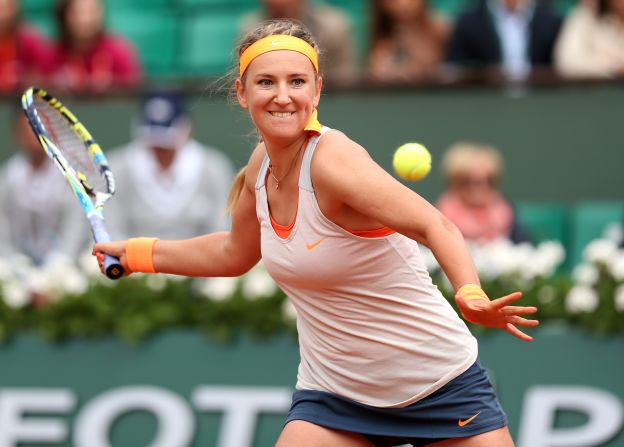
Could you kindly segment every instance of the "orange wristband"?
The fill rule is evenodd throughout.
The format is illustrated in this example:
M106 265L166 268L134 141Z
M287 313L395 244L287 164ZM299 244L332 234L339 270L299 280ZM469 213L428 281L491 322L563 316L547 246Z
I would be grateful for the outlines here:
M154 267L153 260L153 249L154 245L160 238L139 237L141 238L132 238L128 239L126 247L126 254L128 266L132 272L153 273L157 273Z
M475 284L466 284L457 291L457 295L461 296L467 300L473 300L482 299L489 300L489 298L486 294L481 288L481 287Z

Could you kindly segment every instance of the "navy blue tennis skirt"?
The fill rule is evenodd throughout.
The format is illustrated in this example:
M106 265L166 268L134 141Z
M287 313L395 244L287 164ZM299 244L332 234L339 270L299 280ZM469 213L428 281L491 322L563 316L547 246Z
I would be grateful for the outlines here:
M295 420L304 420L321 426L364 435L377 447L387 447L407 444L416 447L420 447L447 439L467 437L501 428L507 425L507 418L499 403L486 372L477 360L468 370L435 392L419 401L402 408L382 408L365 405L327 392L311 390L299 390L295 391L287 422Z

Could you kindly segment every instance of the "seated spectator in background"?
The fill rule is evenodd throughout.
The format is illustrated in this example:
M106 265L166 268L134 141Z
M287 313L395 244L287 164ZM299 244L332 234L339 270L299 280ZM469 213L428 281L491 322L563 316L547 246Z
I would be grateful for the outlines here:
M313 0L261 0L263 10L246 14L241 20L240 35L244 35L262 20L286 18L296 19L304 23L316 38L319 45L323 50L320 65L324 68L323 72L324 80L329 82L344 83L352 82L356 78L357 68L354 39L348 17L343 11L328 5L314 4Z
M439 73L440 65L444 60L447 42L450 31L449 23L429 9L428 0L373 0L373 19L372 41L368 64L369 77L374 81L389 82L422 81L434 79Z
M503 167L501 155L495 148L485 145L463 142L452 145L442 158L442 166L447 188L436 203L437 208L457 226L468 241L485 242L504 237L516 243L527 241L526 237L517 225L515 213L510 203L506 200L498 189Z
M20 17L19 0L0 0L0 92L13 92L27 85L40 83L44 76L50 70L50 42L32 26L22 21Z
M569 14L565 21L555 49L555 65L558 72L564 76L570 77L601 78L624 76L624 0L602 0L592 1L582 0Z
M87 248L90 235L81 209L62 174L44 152L21 110L15 110L15 141L18 151L5 163L0 172L0 255L7 257L18 255L26 255L36 264L43 264L56 255L61 254L74 258Z
M227 198L234 176L234 168L229 159L220 151L203 146L191 137L191 119L187 113L183 97L175 91L163 91L150 93L143 100L140 120L135 128L135 138L125 147L109 152L109 159L116 181L117 192L114 198L108 202L105 216L110 234L115 239L133 237L147 234L166 239L182 239L227 228L228 222L225 213Z
M511 80L522 80L537 69L552 69L554 47L561 25L562 18L550 9L548 0L478 0L476 7L460 14L457 19L447 52L447 59L450 64L460 67L475 69L486 69Z
M54 81L56 85L74 91L102 92L114 88L134 88L142 81L142 68L135 48L130 42L119 36L105 30L103 4L98 0L59 0L56 9L56 17L59 33L58 41L53 54Z

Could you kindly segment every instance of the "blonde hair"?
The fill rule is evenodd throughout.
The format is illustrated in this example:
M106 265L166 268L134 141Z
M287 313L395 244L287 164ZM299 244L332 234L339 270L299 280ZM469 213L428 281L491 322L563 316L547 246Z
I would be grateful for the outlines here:
M499 178L503 170L503 161L499 151L494 147L486 144L467 142L459 142L450 146L445 153L442 159L441 164L443 174L448 183L465 176L471 173L475 167L488 167L492 170L492 174Z
M265 37L273 35L288 35L299 38L303 40L313 47L316 52L320 55L319 47L309 30L301 22L291 19L276 19L262 22L245 34L240 41L236 48L237 60L239 60L242 53L250 46L257 41ZM244 187L247 168L246 165L238 172L228 196L228 200L226 212L231 214L236 207L239 197ZM227 77L233 79L237 79L240 68L238 61ZM229 94L235 98L236 94L232 87ZM246 75L244 74L240 81L244 81ZM234 84L233 80L230 85Z

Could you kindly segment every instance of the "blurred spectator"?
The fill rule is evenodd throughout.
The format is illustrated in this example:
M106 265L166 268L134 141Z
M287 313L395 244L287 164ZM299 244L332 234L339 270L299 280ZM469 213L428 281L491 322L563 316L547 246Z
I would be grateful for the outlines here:
M220 151L203 146L191 137L191 120L185 107L184 98L174 90L149 93L143 100L140 120L135 127L135 137L128 145L109 154L110 164L116 179L117 194L107 205L106 218L109 231L113 239L147 235L168 239L186 238L226 228L229 224L225 212L228 193L234 176L234 168L229 159Z
M20 254L28 256L36 264L42 264L58 254L74 257L87 247L89 232L81 209L63 176L43 150L20 109L16 113L14 121L14 133L18 152L9 159L0 171L0 254L8 257Z
M570 12L565 21L555 49L555 63L557 71L565 76L574 77L624 77L624 0L599 0L595 3L583 0Z
M99 92L118 87L125 88L137 86L142 79L142 68L135 48L130 42L119 36L105 30L103 4L98 0L59 0L56 9L56 17L59 33L58 41L53 54L54 74L54 82L59 86L75 91L84 91Z
M429 9L428 0L373 0L373 24L371 49L368 68L370 77L374 80L383 82L418 81L433 79L438 73L440 66L444 59L447 42L450 32L450 26L448 22Z
M306 25L315 37L322 51L320 65L323 69L324 79L330 82L347 83L355 79L357 66L356 62L355 47L352 30L348 17L343 11L329 5L315 4L310 0L262 0L262 11L249 13L241 19L240 33L241 37L261 21L271 19L288 18L300 20Z
M551 68L553 64L553 50L561 25L562 18L552 11L548 0L479 0L475 8L464 12L458 18L448 47L447 60L452 64L466 68L493 69L494 73L512 80L523 80L536 69Z
M19 5L19 0L0 0L0 92L11 92L30 84L38 84L50 67L50 45L46 38L33 27L21 20Z
M527 241L526 237L517 224L515 213L511 205L503 196L498 188L503 168L502 156L495 148L485 145L463 142L452 145L446 152L442 160L442 167L447 189L441 196L436 205L443 214L456 224L466 239L471 241L484 242L499 238L506 238L516 243Z

